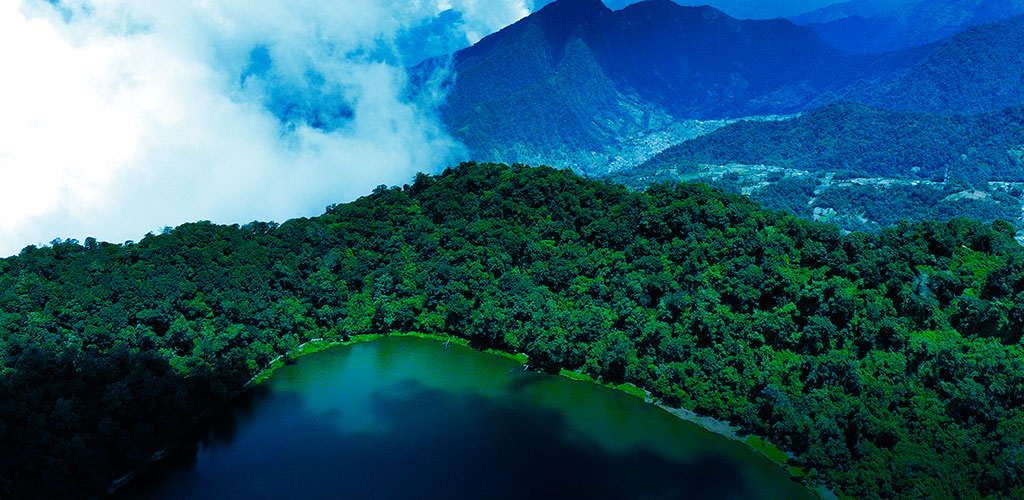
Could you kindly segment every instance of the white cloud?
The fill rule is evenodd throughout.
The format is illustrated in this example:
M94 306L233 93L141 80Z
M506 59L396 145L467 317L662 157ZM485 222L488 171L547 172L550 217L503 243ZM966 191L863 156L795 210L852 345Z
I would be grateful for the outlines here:
M181 1L65 0L54 6L40 0L0 0L0 126L0 256L16 253L25 245L44 243L58 236L123 241L167 225L202 219L228 223L316 215L329 203L346 201L368 192L374 185L405 183L418 171L435 171L461 155L461 147L443 131L432 110L407 100L403 47L410 46L408 30L424 25L449 8L461 13L456 23L443 26L437 48L419 46L417 55L465 45L528 14L532 3L516 0L347 0L332 2L308 0L185 0Z

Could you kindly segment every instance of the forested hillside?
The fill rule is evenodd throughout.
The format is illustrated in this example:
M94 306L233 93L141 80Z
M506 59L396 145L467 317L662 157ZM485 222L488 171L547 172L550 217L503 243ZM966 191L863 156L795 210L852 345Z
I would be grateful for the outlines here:
M845 229L872 229L906 220L948 219L964 215L990 221L1002 218L1019 226L1024 185L1024 108L1019 107L968 117L872 109L859 104L839 104L817 109L792 120L769 122L740 122L666 150L638 168L616 174L611 179L639 188L666 180L701 180L747 194L772 208L786 209L802 217L831 213Z
M790 18L796 23L811 27L827 42L848 52L855 53L877 53L904 50L914 46L932 43L949 37L974 26L1000 21L1024 13L1024 0L853 0Z
M871 18L892 13L918 2L920 0L849 0L836 3L788 17L793 22L800 25L820 24L853 17Z
M795 462L846 498L1018 498L1024 495L1024 254L1006 223L987 225L971 220L903 225L875 234L841 234L835 226L804 221L701 185L657 185L642 194L552 169L465 164L436 177L422 175L403 188L381 188L354 203L332 206L319 218L230 226L194 223L126 245L66 241L0 261L0 449L11 451L0 458L0 497L79 499L103 493L112 480L175 440L194 418L218 406L272 359L313 338L344 339L355 334L418 331L466 337L472 345L526 353L535 369L574 369L610 381L631 381L663 401L732 422L793 452Z
M765 122L742 121L705 136L673 147L647 162L642 168L647 169L706 163L766 163L817 172L836 171L854 177L886 177L941 181L948 177L972 184L994 181L1024 181L1024 159L1013 151L1024 145L1024 107L1013 107L997 113L988 113L970 117L880 110L857 104L845 103L819 108L792 120Z
M905 71L895 72L892 77L880 83L862 82L834 94L824 96L819 102L854 101L881 108L932 112L969 114L994 111L1024 104L1024 16L1018 16L1000 22L973 27L931 46L928 54Z

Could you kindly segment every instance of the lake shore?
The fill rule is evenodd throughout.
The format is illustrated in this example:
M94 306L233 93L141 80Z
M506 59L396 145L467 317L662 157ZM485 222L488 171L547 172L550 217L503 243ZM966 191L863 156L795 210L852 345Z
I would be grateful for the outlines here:
M741 429L721 420L698 414L688 409L669 406L655 399L649 392L630 383L617 384L596 379L584 373L561 369L557 375L573 380L601 385L630 395L662 409L675 417L698 426L712 433L740 442L784 469L796 480L809 476L803 469L789 465L790 455L759 436L741 433ZM474 350L507 358L523 365L528 365L529 357L523 353L513 353L492 349L481 350L471 347L469 341L462 338L414 332L401 332L388 334L369 334L352 336L345 340L317 338L305 342L289 352L278 356L263 369L251 378L221 406L196 418L195 425L205 420L246 391L268 379L278 370L289 363L306 355L337 347L370 342L387 337L416 337L445 344L454 343ZM180 442L176 442L146 458L145 462L126 474L113 481L105 496L109 496L129 483L151 465L167 456ZM823 485L813 487L805 485L808 489L824 500L837 500L838 496L830 489Z
M810 476L807 472L800 468L789 464L790 454L782 450L760 436L745 433L739 428L727 422L699 414L688 409L669 406L657 400L647 391L630 383L617 384L596 379L586 374L561 368L558 375L574 380L596 384L626 393L659 407L677 418L696 425L712 433L740 442L784 469L796 480ZM416 337L444 343L453 343L479 351L508 358L524 365L528 364L530 358L524 353L513 354L505 351L490 349L482 350L471 347L468 340L462 338L415 332L399 332L388 334L371 334L351 336L348 340L342 341L336 340L316 339L306 342L290 353L278 357L265 369L255 376L246 384L246 388L259 383L268 378L278 369L285 365L286 359L293 360L302 356L334 347L369 342L386 337ZM814 486L804 485L823 500L838 500L838 495L831 489L823 485Z

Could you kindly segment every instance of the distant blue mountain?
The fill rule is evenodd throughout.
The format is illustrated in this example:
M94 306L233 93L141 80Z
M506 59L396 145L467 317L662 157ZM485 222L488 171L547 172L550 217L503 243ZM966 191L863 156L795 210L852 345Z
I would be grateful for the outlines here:
M846 101L860 102L879 108L942 113L970 114L999 110L1024 103L1024 14L1004 21L973 27L948 39L928 47L927 55L907 69L894 73L890 78L877 82L860 82L840 91L825 96L815 103Z
M825 42L813 29L784 20L739 21L712 7L684 7L668 0L649 0L614 11L598 0L560 0L440 62L453 71L441 116L449 131L467 146L472 157L478 160L549 164L597 174L634 166L670 146L722 126L724 119L795 113L836 102L860 102L876 108L950 114L971 114L989 112L1024 104L1024 16L974 27L945 40L893 53L852 55ZM427 73L438 61L427 62L413 74Z
M897 12L909 5L917 3L921 0L847 0L797 15L787 17L794 22L801 25L826 23L846 18L855 17L867 18L890 14Z
M567 150L602 156L616 139L656 131L683 119L712 119L795 112L825 92L838 90L858 80L883 77L907 62L896 58L853 57L827 44L812 30L786 20L740 21L710 7L684 7L667 0L650 0L614 12L598 0L561 0L455 54L455 75L443 117L453 134L467 144L476 158L509 161L558 158ZM587 169L588 159L578 158L582 171Z
M941 40L974 26L1004 20L1024 13L1024 0L854 0L791 18L794 22L811 27L827 42L852 53L877 53L900 50Z
M795 0L773 1L745 0L675 0L675 2L683 6L701 6L708 5L739 19L770 19L788 17L825 7L836 3L842 0ZM614 10L620 10L631 4L637 3L641 0L604 0L605 5ZM535 9L539 10L542 7L552 2L552 0L535 1Z

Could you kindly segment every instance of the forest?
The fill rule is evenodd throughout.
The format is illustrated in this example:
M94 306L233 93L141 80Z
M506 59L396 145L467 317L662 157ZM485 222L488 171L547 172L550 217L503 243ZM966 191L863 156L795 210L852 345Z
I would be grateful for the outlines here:
M702 163L719 164L733 163L777 165L815 172L837 172L846 177L886 177L911 180L952 181L979 187L990 181L1018 181L1024 178L1024 160L1019 150L1024 141L1024 107L1013 107L997 112L963 116L877 109L854 103L840 103L812 110L792 120L776 121L741 121L707 135L669 148L632 172L621 174L626 178L668 167L693 168Z
M229 226L195 222L124 244L63 240L0 261L0 449L11 451L0 456L0 497L66 499L101 497L113 481L177 440L200 417L219 407L273 359L316 337L341 340L357 334L417 331L466 338L473 346L526 354L537 370L573 369L606 381L634 383L663 402L734 423L793 454L792 464L814 473L802 480L830 485L841 498L1024 498L1024 253L1008 223L961 219L900 225L874 233L842 233L836 226L806 221L702 184L657 184L642 192L548 168L467 163L435 176L421 174L404 187L382 187L354 202L330 206L320 217Z
M636 168L613 173L607 178L640 190L653 183L669 181L705 182L735 193L742 192L770 209L785 210L798 217L819 219L822 211L834 214L825 220L847 231L874 231L906 221L946 221L961 216L992 222L1002 218L1022 230L1021 205L1024 190L1024 107L1013 107L997 112L963 116L877 109L854 103L842 103L819 108L785 121L741 121L695 139L673 146Z
M874 82L860 82L823 99L830 102L853 101L881 108L939 113L952 113L966 115L995 111L1024 104L1024 80L1020 71L1024 64L1024 15L1018 15L998 22L971 27L944 40L910 49L903 53L909 56L917 52L927 52L907 69L893 72L890 77ZM990 13L969 14L959 19L977 22L996 11L995 20L1022 10L1015 0L995 2L957 2L986 10ZM934 5L939 9L958 9L949 3L923 2ZM876 29L864 34L877 40L880 34ZM955 19L948 11L939 24ZM917 33L929 31L935 25L925 25Z
M813 219L817 216L847 232L857 231L876 232L883 227L896 225L904 221L946 221L959 217L968 217L987 222L1003 219L1020 230L1022 210L1020 184L1011 185L1009 189L988 188L978 190L957 182L919 184L894 182L890 179L882 179L875 183L858 184L821 176L787 176L777 179L767 176L763 183L759 178L746 178L736 173L717 179L707 179L711 185L736 194L751 190L745 194L765 208L784 211L799 217ZM820 215L823 210L830 214L826 217Z

